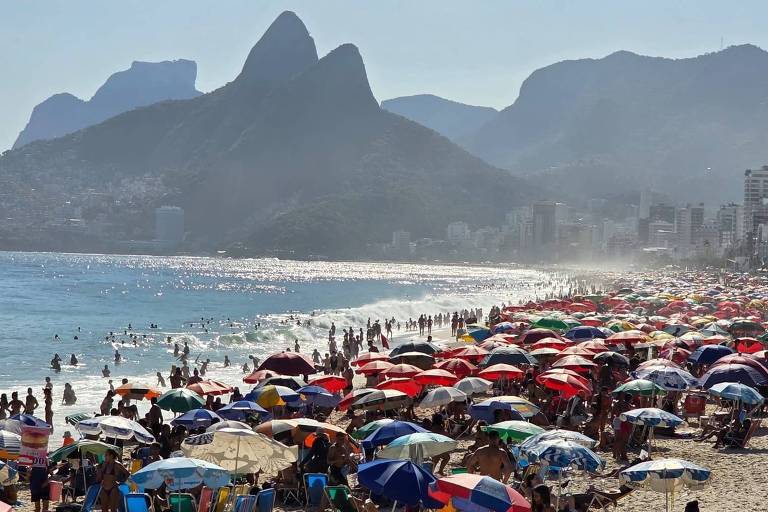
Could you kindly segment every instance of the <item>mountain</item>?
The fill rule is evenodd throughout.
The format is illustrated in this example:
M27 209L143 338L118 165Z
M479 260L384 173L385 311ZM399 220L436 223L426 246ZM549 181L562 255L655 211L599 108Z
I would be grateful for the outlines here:
M202 94L194 88L197 70L195 61L183 60L150 63L134 61L129 69L115 73L99 88L90 100L85 101L67 93L53 95L35 107L28 123L19 135L13 147L17 148L39 139L53 139L101 122L118 114L140 107L166 100L189 99Z
M460 140L464 147L489 162L544 181L555 183L573 197L589 197L650 185L658 189L673 187L675 197L684 200L727 202L740 197L742 170L764 164L768 159L768 53L754 46L743 45L696 57L677 60L643 56L621 51L600 59L586 59L560 62L535 71L522 85L518 99L487 124Z
M474 132L497 115L498 111L493 108L469 105L449 100L431 94L421 94L390 99L381 102L382 108L430 128L450 139L455 140Z
M244 254L262 254L278 248L299 256L321 253L329 257L348 258L364 255L367 244L390 241L393 230L408 229L416 236L443 237L447 223L463 219L474 225L498 225L505 212L534 193L523 181L489 165L428 128L381 109L370 89L363 61L356 47L346 43L319 59L311 36L295 13L281 13L251 51L240 73L230 84L191 100L164 102L126 112L97 125L51 141L38 141L0 157L0 179L19 184L17 190L53 190L64 195L89 187L107 191L119 200L121 206L107 212L117 227L109 230L111 236L148 236L137 227L151 225L151 208L164 203L184 207L189 250L207 250L237 245ZM128 215L131 207L145 209Z

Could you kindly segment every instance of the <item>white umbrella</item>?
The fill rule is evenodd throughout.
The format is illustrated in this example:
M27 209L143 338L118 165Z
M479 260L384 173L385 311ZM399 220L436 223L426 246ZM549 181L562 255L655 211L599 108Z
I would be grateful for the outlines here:
M402 436L394 440L388 445L377 453L378 458L425 460L457 449L458 443L449 437L431 432L420 432Z
M464 392L453 387L442 386L434 389L428 392L419 405L420 408L427 408L443 406L453 402L464 402L467 400L467 396Z
M483 393L489 391L492 385L492 382L482 378L476 377L467 377L460 380L452 386L469 395Z
M275 473L289 466L297 460L293 451L287 446L264 435L248 429L223 428L214 432L194 437L211 436L213 440L206 444L192 444L186 440L182 443L182 451L186 456L207 461L217 464L231 472L237 474L253 473L261 471L267 473Z
M251 430L251 427L247 424L239 421L233 420L225 420L213 424L209 426L206 430L206 432L214 432L221 429L226 428L231 428L240 429Z
M107 437L124 440L129 440L134 438L141 443L149 444L155 441L154 436L137 422L118 416L102 416L94 418L79 421L76 427L82 434L96 435L103 434Z
M400 391L386 389L388 390L377 390L367 394L353 403L350 407L354 408L371 409L379 409L383 410L399 408L405 404L409 398L408 395Z

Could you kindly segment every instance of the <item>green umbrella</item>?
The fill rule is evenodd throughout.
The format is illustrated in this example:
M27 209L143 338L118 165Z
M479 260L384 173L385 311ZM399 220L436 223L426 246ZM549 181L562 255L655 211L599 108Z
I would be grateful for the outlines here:
M558 318L550 317L542 317L535 322L530 326L533 328L543 328L564 331L570 329L569 324L562 320Z
M69 457L70 454L79 451L81 457L85 455L92 454L101 457L110 449L120 452L120 449L115 446L100 441L92 440L82 439L67 446L62 447L49 454L49 460L52 462L57 463Z
M183 413L191 410L200 408L205 405L205 399L193 391L185 388L178 388L167 391L160 396L157 401L157 405L162 409L178 413Z
M365 438L372 433L382 427L388 424L393 422L395 420L389 419L380 419L368 423L353 432L351 435L354 439L360 440Z
M88 419L92 419L93 415L86 413L77 413L75 414L69 415L65 417L65 421L69 424L75 426L81 421Z
M485 427L484 430L489 431L494 431L498 432L503 441L507 441L520 442L534 435L544 432L543 428L526 421L515 420L511 420L498 423Z
M666 394L666 390L658 385L649 380L641 379L637 379L621 385L614 389L613 394L628 393L634 396L652 397Z

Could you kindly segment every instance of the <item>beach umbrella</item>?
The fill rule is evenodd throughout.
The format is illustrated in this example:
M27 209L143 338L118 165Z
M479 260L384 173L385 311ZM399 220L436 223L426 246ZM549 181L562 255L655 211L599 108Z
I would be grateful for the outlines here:
M368 410L373 409L383 410L396 409L405 406L409 399L408 395L400 391L391 390L376 390L361 397L351 404L350 407Z
M77 424L77 428L82 434L91 435L96 435L103 434L105 437L126 440L134 439L138 442L148 444L155 441L154 436L141 425L132 420L118 416L100 416L81 421Z
M283 444L260 433L247 429L222 428L214 432L202 434L202 436L211 436L211 442L203 444L194 444L182 443L181 449L186 456L214 463L234 474L243 474L261 472L273 474L289 466L298 459L292 450Z
M734 347L738 353L751 354L761 351L763 348L762 342L754 338L738 338L735 340Z
M369 422L352 432L351 437L357 440L361 440L377 430L381 427L385 425L393 423L396 420L388 418L381 419Z
M454 509L464 512L530 512L531 507L524 497L509 486L488 476L467 473L447 476L438 479L436 485L436 491L430 491L431 496L446 505L450 504Z
M566 341L556 338L547 337L540 340L532 344L530 348L535 350L544 348L555 349L559 351L563 350L571 345L570 341Z
M751 366L740 364L724 364L712 366L699 380L699 385L706 390L719 383L728 382L740 383L755 388L768 384L768 377L763 373Z
M144 399L151 400L152 398L159 397L162 393L161 391L154 387L141 383L133 383L129 382L115 388L115 393L121 397L133 400L140 400Z
M19 434L5 430L0 430L0 458L7 460L14 460L18 458L21 445L21 437Z
M710 365L719 359L727 355L734 353L734 350L728 347L720 345L704 345L697 348L687 359L690 362L701 365Z
M650 359L639 364L637 368L638 371L649 367L660 366L678 368L680 368L680 365L672 360L666 359L654 358L656 359Z
M347 410L352 403L366 395L377 390L374 388L361 388L351 391L344 396L337 406L341 411Z
M532 344L540 340L545 338L549 338L562 339L560 335L550 329L540 328L533 328L526 331L517 339L520 344L528 345Z
M757 390L744 384L731 382L723 382L714 385L708 389L709 393L720 398L733 401L740 402L750 405L756 405L762 403L764 398Z
M368 447L375 447L387 445L396 439L409 434L428 432L427 430L417 424L405 421L399 421L395 420L381 425L375 430L367 435L362 441L363 446Z
M243 382L250 384L256 384L271 377L278 376L279 374L273 371L269 370L253 370L250 374L243 378Z
M534 444L521 447L521 454L529 464L537 461L549 466L564 469L569 467L590 472L595 472L605 466L604 461L590 449L577 442L555 438L546 440L539 440Z
M433 385L442 386L451 386L459 380L456 375L446 370L437 368L423 371L414 376L413 380L417 383L423 386Z
M571 355L580 356L591 361L597 353L581 345L575 345L566 348L561 351L558 358L566 357Z
M113 450L118 453L121 452L119 448L113 445L95 440L81 439L67 446L64 446L52 452L48 456L49 462L56 463L62 462L72 454L77 452L81 458L86 455L95 455L102 458L108 450Z
M422 502L431 502L429 495L429 487L435 483L435 477L428 471L410 461L404 460L397 460L383 459L364 463L358 466L357 476L358 482L372 492L395 502L395 506L399 503L414 506Z
M615 395L619 395L623 393L628 393L634 396L650 397L664 395L666 394L666 390L660 386L649 380L643 379L636 379L625 383L615 388L612 393Z
M486 356L489 354L489 350L477 345L470 345L449 352L451 358L456 358L474 362L479 362Z
M175 388L167 391L160 396L157 401L157 405L162 409L171 411L177 413L183 413L190 410L199 408L205 406L205 400L199 395L193 391L186 388Z
M688 372L677 367L665 366L649 366L632 372L632 378L639 378L649 380L669 391L678 391L698 386L699 381Z
M583 357L575 355L571 355L559 359L552 364L552 368L564 368L579 372L585 373L591 371L592 368L598 366L593 362Z
M656 408L640 408L624 412L620 415L620 419L636 425L642 425L652 427L674 427L683 423L682 419L664 410Z
M768 377L768 367L752 356L739 354L731 354L718 359L711 367L715 367L727 364L741 364L752 367Z
M230 403L217 410L217 414L223 418L231 420L245 419L249 416L256 414L268 414L268 411L253 401L243 400Z
M372 361L360 367L356 370L357 373L362 374L367 376L371 376L379 374L395 366L394 364L388 361Z
M230 476L227 470L217 465L201 460L184 457L174 457L154 462L148 465L131 475L130 480L140 488L156 489L165 485L168 490L175 491L194 488L203 484L214 489L225 486L230 482Z
M490 423L499 422L496 418L496 411L505 411L509 417L505 419L512 419L523 420L527 417L532 417L539 411L538 407L534 406L520 397L520 403L499 400L495 397L470 405L469 412L471 417L478 420L484 420Z
M397 364L383 371L382 374L389 378L411 378L422 371L422 369L418 367L412 365L406 364Z
M418 352L429 355L435 354L440 351L440 348L435 344L425 341L409 341L399 345L390 352L390 357L405 353L414 352Z
M459 379L467 377L474 374L477 370L477 367L464 359L456 358L450 358L436 363L434 368L445 370L452 373Z
M300 395L303 402L314 406L326 408L333 408L337 406L341 399L341 397L331 393L326 389L319 386L309 385L296 390ZM292 407L303 405L302 402L290 402L288 405Z
M678 347L670 347L672 348L667 348L659 353L659 357L670 360L678 364L684 364L689 356L691 355L691 351L687 349Z
M419 352L406 352L390 357L390 361L394 364L407 364L418 367L422 370L432 368L435 362L435 358L433 356Z
M529 352L530 355L539 359L550 357L558 356L560 353L562 351L554 348L548 348L543 348L534 349Z
M412 398L416 397L422 391L422 386L410 378L401 377L403 378L398 378L388 379L377 384L375 389L384 390L395 390L404 393Z
M700 489L709 483L711 472L705 468L681 459L660 459L643 462L630 467L620 472L619 477L621 483L630 487L638 489L643 488L648 488L658 492L664 492L667 512L673 506L667 498L672 493L672 502L674 502L674 494L684 487L691 489Z
M381 458L398 459L409 459L420 461L432 458L454 450L458 448L458 442L446 436L430 432L419 432L401 436L395 439L377 453L377 456Z
M537 363L536 359L525 350L519 347L513 346L507 346L501 348L495 349L482 360L480 366L486 367L498 364L517 365L515 364L534 365Z
M610 351L606 351L598 354L593 357L593 362L601 363L613 367L629 367L630 363L629 359L625 356L617 352Z
M551 317L541 317L530 326L534 328L539 328L562 331L567 331L573 327L563 320L559 318Z
M488 338L492 335L490 329L484 326L476 325L470 325L466 327L467 334L463 335L471 341L477 342L481 342Z
M599 329L595 327L582 325L582 326L573 327L564 334L564 337L570 340L579 342L580 341L585 341L597 338L606 338L606 335Z
M261 381L255 388L262 388L271 385L283 386L291 389L295 391L307 384L301 377L282 375L275 375L277 376L270 377Z
M497 364L491 365L484 369L478 372L477 376L492 381L500 379L506 379L510 380L519 379L523 377L525 373L524 371L512 365L511 364Z
M216 421L221 421L222 417L210 410L201 408L191 410L178 417L170 421L173 426L182 425L189 428L206 427L215 422Z
M504 321L505 322L500 322L492 326L491 331L493 335L501 333L511 333L517 331L516 325L512 322Z
M197 393L202 396L208 395L212 395L216 396L231 393L234 389L230 386L215 380L204 380L187 386L187 388Z
M354 360L350 362L350 366L356 366L360 367L370 362L379 361L388 361L389 355L383 353L375 352L367 352L362 354Z
M587 349L597 354L611 350L605 345L603 340L595 339L579 343L577 346Z
M41 419L31 415L25 414L11 415L5 422L4 430L17 434L22 434L22 426L30 426L40 428L46 428L50 429L53 427Z
M268 409L278 406L284 406L288 402L295 402L301 399L297 392L287 387L277 385L270 385L262 387L255 388L243 397L246 400L255 402L262 407Z
M308 375L316 373L314 362L306 355L296 352L281 352L270 356L264 360L258 368L258 370L271 370L276 372L281 375L291 375L295 376L302 375Z
M320 386L332 393L340 392L348 386L347 380L343 377L334 375L323 375L310 380L309 385Z
M622 344L626 345L640 343L645 343L649 340L649 336L642 331L634 329L615 333L609 336L606 342L609 344Z
M467 394L457 388L441 386L431 390L427 393L418 406L421 408L433 408L447 405L453 402L466 402L467 398Z
M492 382L479 377L465 377L454 384L453 386L468 395L484 393L488 392L492 386Z
M552 440L560 440L569 441L583 446L592 449L597 446L598 441L578 432L564 429L548 430L530 437L521 443L520 449L533 447L539 443Z
M217 430L225 428L246 429L252 429L248 424L238 421L234 420L225 420L213 424L206 428L206 432L214 432Z
M0 461L0 485L5 486L10 486L18 482L18 472L16 468L15 464L10 464L6 461Z
M81 421L87 419L93 418L94 416L93 414L85 413L76 413L69 415L65 416L65 422L70 425L75 426Z
M549 389L560 392L566 397L570 397L582 392L589 396L593 393L590 385L586 384L580 379L571 375L561 374L541 374L536 378L536 382Z
M502 440L506 442L510 441L515 442L520 442L534 435L546 432L543 428L526 421L513 420L496 423L483 428L485 430L498 432Z

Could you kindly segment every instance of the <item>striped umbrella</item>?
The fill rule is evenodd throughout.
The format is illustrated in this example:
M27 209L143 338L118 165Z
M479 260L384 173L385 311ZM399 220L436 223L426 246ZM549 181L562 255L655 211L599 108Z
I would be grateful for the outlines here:
M485 430L498 432L503 441L508 441L519 442L537 434L545 432L543 428L526 421L513 420L496 423L483 428Z
M531 507L524 497L509 486L488 476L467 473L442 477L436 482L436 489L430 490L430 496L443 503L452 505L452 508L460 511L511 512L530 512Z
M642 369L639 369L632 373L632 378L640 378L649 380L667 390L676 391L698 386L699 381L688 372L679 368L666 366L650 366Z
M163 393L156 388L143 383L133 383L129 382L115 388L115 393L125 398L133 400L140 400L145 399L150 400L153 398L158 397Z
M95 418L84 420L78 423L77 428L82 434L94 435L103 434L107 437L124 440L135 439L142 443L151 443L155 441L154 436L141 425L134 421L118 416L100 416Z
M207 395L221 395L230 393L234 390L232 387L223 383L213 380L204 380L187 386L187 388L197 393L202 396Z
M548 430L530 437L521 443L520 447L521 449L534 447L536 445L541 442L552 440L563 440L573 442L581 445L587 448L593 449L598 443L598 441L578 432L562 429L554 429L552 430Z
M643 425L653 427L674 427L683 423L682 419L664 410L656 408L640 408L628 411L621 414L620 419L636 425Z
M18 481L18 472L14 466L6 462L0 462L0 485L7 486L14 484Z
M551 467L564 468L573 468L590 472L594 472L604 467L605 463L600 457L591 450L576 442L559 439L551 439L537 442L531 446L521 447L521 455L530 463L539 461Z
M667 512L674 506L674 500L675 492L685 487L692 489L701 489L709 483L711 475L711 471L703 467L681 459L658 459L644 462L630 467L619 474L620 482L632 488L648 488L658 492L664 492ZM668 499L671 493L672 499Z
M5 430L0 430L0 458L10 460L14 460L18 458L21 444L21 435Z

